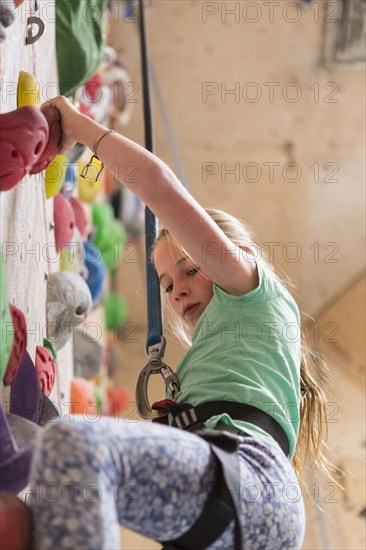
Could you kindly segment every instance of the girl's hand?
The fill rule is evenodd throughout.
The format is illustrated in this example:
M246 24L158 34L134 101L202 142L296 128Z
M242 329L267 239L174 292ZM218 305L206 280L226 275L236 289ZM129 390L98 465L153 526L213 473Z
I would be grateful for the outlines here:
M72 147L78 140L78 127L83 116L64 96L59 96L42 104L40 109L41 111L46 107L52 106L57 108L61 116L62 140L61 145L60 154L65 152Z

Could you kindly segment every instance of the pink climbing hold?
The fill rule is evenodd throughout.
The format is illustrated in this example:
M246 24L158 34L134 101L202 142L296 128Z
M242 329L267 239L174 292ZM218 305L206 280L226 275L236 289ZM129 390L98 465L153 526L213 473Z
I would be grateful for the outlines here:
M0 115L0 191L4 191L9 190L20 182L27 172L31 170L38 161L46 147L48 142L49 132L49 127L46 119L41 112L34 108L29 106L25 106L13 111Z
M39 380L42 392L47 396L49 396L53 387L55 379L56 368L54 360L52 355L49 350L42 346L38 345L36 349L35 367Z
M46 120L49 128L49 137L46 148L42 153L38 161L29 172L32 174L36 174L47 168L47 167L59 152L62 138L61 117L59 110L55 107L51 105L48 105L41 111Z
M97 101L100 97L101 93L102 80L100 75L101 74L97 73L92 77L84 84L84 88L88 99L93 102Z
M86 235L87 220L84 208L80 200L75 197L72 196L70 199L70 203L72 208L74 212L76 225L81 235L84 236Z
M11 385L16 377L19 368L26 350L27 344L27 333L25 317L21 310L9 303L9 308L12 318L12 322L14 330L14 338L11 351L3 380L4 386Z
M76 225L74 211L69 201L59 192L54 199L54 217L55 235L56 249L59 253L73 238L75 225Z

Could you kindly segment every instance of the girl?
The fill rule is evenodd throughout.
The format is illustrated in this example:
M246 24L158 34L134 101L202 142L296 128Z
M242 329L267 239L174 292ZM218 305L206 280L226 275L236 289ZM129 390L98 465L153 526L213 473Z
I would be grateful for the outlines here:
M66 550L119 549L119 524L158 541L176 541L165 548L223 548L270 549L301 548L305 523L303 500L291 459L298 472L309 456L314 464L319 457L321 434L315 431L315 419L323 420L324 396L310 375L302 354L299 313L296 303L267 263L249 243L253 241L245 226L234 218L218 210L204 210L183 187L169 168L155 156L131 141L106 129L78 112L65 98L59 97L46 103L57 107L61 115L63 152L79 141L88 146L107 166L115 168L131 161L138 169L137 182L125 182L153 211L164 227L156 241L153 257L170 317L169 325L190 347L177 369L180 389L173 399L200 412L205 430L196 433L157 424L118 422L105 418L95 423L87 423L77 416L46 427L35 452L31 477L31 503L34 519L34 548L41 550L57 548ZM202 413L202 403L215 405ZM231 468L234 455L237 467ZM178 416L172 420L178 426Z

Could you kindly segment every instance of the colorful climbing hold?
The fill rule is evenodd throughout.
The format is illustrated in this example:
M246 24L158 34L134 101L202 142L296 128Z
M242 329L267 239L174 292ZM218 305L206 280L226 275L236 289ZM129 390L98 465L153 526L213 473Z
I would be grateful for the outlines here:
M16 415L38 424L40 420L42 409L42 399L39 381L35 366L28 352L26 352L18 369L16 377L11 386L10 401L10 413Z
M72 208L74 212L75 220L76 225L81 235L84 236L86 235L87 221L86 214L83 206L81 202L75 197L71 197L70 199L70 203Z
M6 35L4 29L5 28L9 26L14 22L15 18L12 6L7 3L6 2L1 0L0 5L0 43L4 41L6 37Z
M20 71L18 76L17 97L17 107L28 106L32 107L37 108L40 100L40 89L39 84L35 78L31 73L24 71Z
M70 415L81 414L88 414L92 415L92 410L96 411L96 406L94 394L94 383L90 381L83 378L74 377L71 381L71 398Z
M84 85L85 93L86 93L87 99L93 102L97 101L98 97L100 96L102 83L101 77L99 73L95 73Z
M80 200L87 203L93 203L95 200L97 195L101 188L102 184L102 179L96 179L98 174L102 170L102 165L101 161L94 157L90 166L87 171L84 178L82 175L86 170L87 163L83 160L79 160L78 167L78 195Z
M55 362L57 358L57 351L54 345L53 345L51 341L46 338L44 338L43 341L43 346L50 352Z
M42 113L47 122L49 130L49 136L46 148L44 150L36 163L30 171L31 174L35 174L40 172L48 166L58 153L60 148L62 136L61 121L61 116L59 110L55 107L51 105L47 105L43 108Z
M25 488L28 483L33 450L38 435L41 428L34 423L13 414L5 414L0 405L0 490L5 490L12 493L18 493Z
M49 396L53 387L55 379L56 373L56 366L53 358L49 350L42 346L37 345L36 348L36 353L35 366L38 377L40 383L41 391L47 396Z
M28 172L37 164L47 145L49 136L49 127L46 119L42 113L33 107L26 106L13 111L0 115L0 191L5 191L10 189L20 182L26 173Z
M60 271L70 271L82 276L84 278L85 269L83 249L83 240L77 227L75 227L72 239L62 250L60 254Z
M126 237L125 231L122 223L118 220L114 218L113 210L110 204L104 203L97 203L93 205L92 213L93 219L93 224L96 228L96 233L93 240L95 245L99 247L101 251L104 263L108 269L114 269L122 259L123 253L123 247L125 243Z
M90 291L85 281L78 274L64 271L62 272L51 273L48 278L46 311L47 315L47 338L53 343L57 350L61 349L71 337L73 329L85 319L89 313L92 307L92 299Z
M56 155L46 169L45 176L45 191L47 199L55 197L59 193L61 189L64 184L65 180L67 165L67 157L65 153L61 155Z
M2 260L1 251L0 252L0 335L1 339L0 352L0 380L3 380L3 375L6 369L10 355L14 338L14 329L8 304L5 271L5 267Z
M127 318L128 312L128 308L126 300L121 296L114 292L110 292L107 297L104 304L105 310L105 322L107 330L112 331L116 329L124 324Z
M82 327L77 327L74 332L73 355L74 373L75 377L85 378L85 379L89 380L98 374L101 368L103 357L104 349L101 343L97 338L92 338Z
M111 387L107 389L107 397L103 407L102 414L108 416L112 416L116 419L123 415L126 410L126 406L129 400L129 395L127 391L123 388L113 388Z
M100 297L103 290L106 274L106 269L99 249L94 244L86 240L83 244L83 250L85 263L88 273L86 281L92 295L93 303L97 302Z
M56 250L59 252L72 240L75 226L75 215L69 201L68 202L60 192L54 197L54 224L55 236Z
M25 317L21 310L10 304L9 305L14 331L14 338L9 359L3 380L4 385L10 385L14 380L26 350L27 344L27 331Z

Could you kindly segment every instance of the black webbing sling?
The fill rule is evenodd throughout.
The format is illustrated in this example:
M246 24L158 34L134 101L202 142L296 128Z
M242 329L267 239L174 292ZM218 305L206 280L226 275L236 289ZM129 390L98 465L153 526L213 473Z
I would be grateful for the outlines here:
M201 514L191 528L182 536L172 541L162 542L164 550L203 550L212 544L220 537L231 522L235 522L234 550L242 550L242 533L239 519L241 512L239 506L240 499L237 493L240 489L239 478L239 465L237 453L237 447L244 438L225 432L204 429L206 430L195 432L209 443L211 451L216 458L217 466L215 481Z

